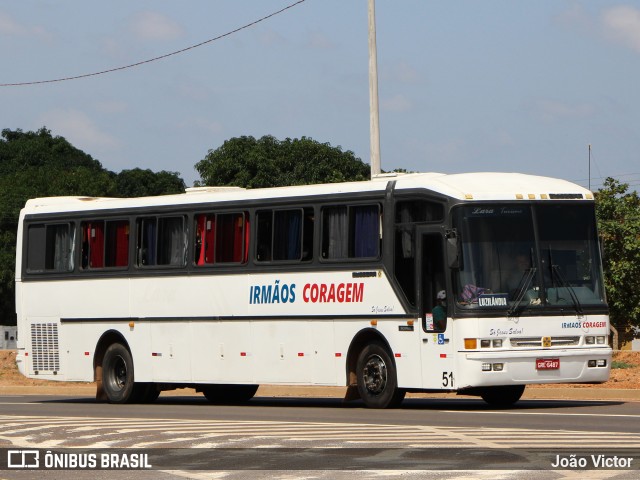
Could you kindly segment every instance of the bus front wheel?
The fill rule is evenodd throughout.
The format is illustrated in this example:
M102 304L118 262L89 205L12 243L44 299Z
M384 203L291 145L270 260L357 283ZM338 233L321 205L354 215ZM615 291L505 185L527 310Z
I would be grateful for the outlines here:
M358 358L356 370L358 392L367 407L374 408L392 408L398 406L404 398L406 392L398 387L396 369L391 356L387 349L378 343L373 343L366 346L361 352Z
M525 385L510 385L504 386L485 387L480 391L480 395L483 400L490 405L496 407L508 407L513 405L520 399L523 394L525 389Z
M127 348L119 343L114 343L109 346L105 352L102 364L102 384L109 403L126 403L130 401L134 392L134 373L132 356Z

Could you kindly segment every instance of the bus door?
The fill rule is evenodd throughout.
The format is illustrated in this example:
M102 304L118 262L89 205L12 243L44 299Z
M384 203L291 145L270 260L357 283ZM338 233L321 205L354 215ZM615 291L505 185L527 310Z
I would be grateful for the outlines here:
M452 327L448 312L447 305L450 301L447 286L447 268L445 258L445 239L443 227L419 227L416 231L417 263L416 274L417 300L420 310L420 326L422 378L423 388L432 389L456 389L455 377L453 369L454 363L454 348L452 336Z

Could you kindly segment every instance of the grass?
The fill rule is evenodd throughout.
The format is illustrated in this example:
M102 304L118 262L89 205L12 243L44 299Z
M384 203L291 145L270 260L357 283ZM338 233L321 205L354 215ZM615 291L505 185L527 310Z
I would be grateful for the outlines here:
M614 361L616 360L612 361L611 368L614 369L624 369L635 368L636 366L632 364L620 361Z

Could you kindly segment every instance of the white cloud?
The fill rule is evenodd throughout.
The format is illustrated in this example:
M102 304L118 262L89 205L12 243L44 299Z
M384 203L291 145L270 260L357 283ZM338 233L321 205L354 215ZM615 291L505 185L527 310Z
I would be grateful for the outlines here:
M411 110L412 106L411 102L403 95L398 94L394 96L386 99L385 99L380 102L381 109L388 111L395 112L405 112Z
M578 29L578 30L587 32L593 29L594 20L585 9L583 5L573 4L571 7L554 17L554 21L565 27Z
M177 126L182 129L189 130L187 131L193 132L194 129L204 132L206 134L212 134L217 135L223 133L224 127L222 123L208 119L200 117L193 117L180 122Z
M318 32L312 32L309 36L308 44L311 48L323 50L327 49L331 49L335 47L335 45L329 37L322 33Z
M287 43L287 41L284 36L283 36L278 32L270 29L262 31L259 35L260 42L264 45L270 46L275 45L283 45Z
M6 13L0 11L0 34L11 35L21 35L26 33L26 28L18 23Z
M404 83L414 83L419 80L420 76L418 72L414 67L403 61L401 61L393 67L392 73L391 75L394 80Z
M516 145L516 141L510 133L504 130L499 130L494 133L492 139L495 146L501 147L505 147L512 146Z
M96 110L102 113L112 114L123 113L128 110L128 104L123 101L114 100L116 101L103 101L95 103Z
M83 150L88 151L99 148L115 148L120 145L116 138L100 130L90 118L83 112L73 109L56 109L42 114L38 122L39 125L44 125L54 133L52 134L63 136L70 142Z
M615 7L609 8L602 13L602 21L604 32L607 38L613 41L626 46L640 53L640 9L629 6L622 5Z
M595 109L593 105L585 103L578 103L572 104L565 102L550 100L543 100L538 102L536 107L544 120L553 121L568 118L582 118L594 115Z
M146 11L137 14L134 18L130 26L133 33L139 38L146 40L170 40L178 38L183 35L184 31L182 27L170 18L157 12Z
M35 35L35 36L49 39L51 36L42 26L30 26L21 24L9 15L4 12L0 11L0 35L15 36L26 36Z

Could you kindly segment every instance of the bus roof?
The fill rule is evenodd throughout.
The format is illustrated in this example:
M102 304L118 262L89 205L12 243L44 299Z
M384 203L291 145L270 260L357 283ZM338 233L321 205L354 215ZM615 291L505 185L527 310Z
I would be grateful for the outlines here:
M154 206L183 205L202 203L318 196L345 193L383 192L390 181L396 182L395 189L398 193L404 190L421 190L461 200L476 201L512 201L516 200L579 199L593 200L593 194L583 187L561 179L515 173L480 172L457 174L425 173L397 174L383 174L369 181L352 182L254 189L245 189L237 187L203 187L191 188L181 194L134 198L78 197L45 197L28 200L25 206L25 213L49 213L53 212L111 209Z

